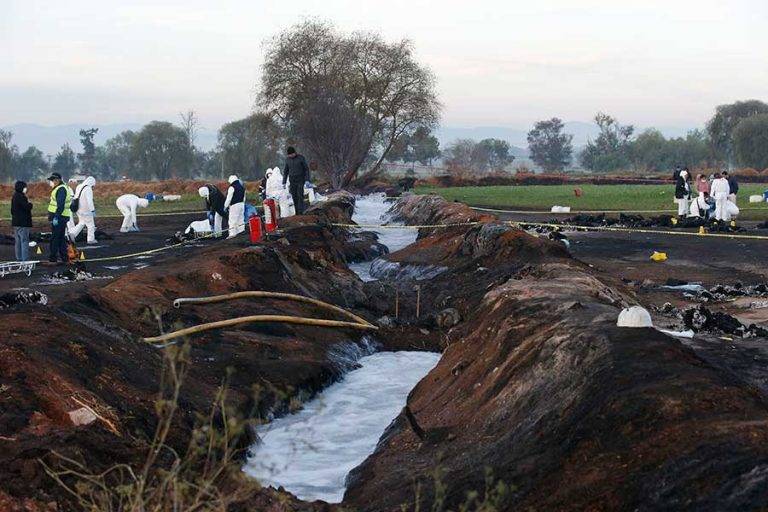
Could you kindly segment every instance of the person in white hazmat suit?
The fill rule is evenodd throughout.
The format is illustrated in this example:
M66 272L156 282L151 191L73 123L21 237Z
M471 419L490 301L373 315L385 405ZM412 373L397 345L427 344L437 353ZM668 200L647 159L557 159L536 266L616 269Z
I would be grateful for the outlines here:
M97 243L96 237L95 214L95 205L93 195L93 187L96 183L94 177L90 176L76 187L73 198L77 200L77 208L76 212L78 221L75 226L71 218L68 225L70 241L74 242L83 229L87 229L87 244L93 244Z
M245 211L244 213L246 192L244 186L240 180L236 175L230 175L228 181L230 185L228 189L224 205L225 210L228 212L228 238L232 238L245 231Z
M221 237L223 220L227 215L224 207L225 197L215 185L211 184L206 184L205 186L198 188L199 196L205 199L206 209L209 213L209 215L213 215L213 233L214 237Z
M687 171L684 170L679 173L675 188L675 201L678 205L678 217L685 217L689 211L688 202L691 196L689 178Z
M691 202L689 216L692 217L702 217L706 219L709 218L710 213L710 202L708 202L709 196L708 192L700 192L696 198Z
M283 194L282 179L282 174L278 166L267 170L266 197L278 199Z
M730 193L730 188L727 179L723 178L720 173L715 173L713 183L712 181L710 192L715 201L715 219L719 221L729 221L731 217L728 206L728 196Z
M137 208L145 208L149 205L149 201L145 198L141 198L133 194L123 194L116 201L116 205L119 211L122 213L124 217L120 232L124 233L134 231L139 231L137 223Z

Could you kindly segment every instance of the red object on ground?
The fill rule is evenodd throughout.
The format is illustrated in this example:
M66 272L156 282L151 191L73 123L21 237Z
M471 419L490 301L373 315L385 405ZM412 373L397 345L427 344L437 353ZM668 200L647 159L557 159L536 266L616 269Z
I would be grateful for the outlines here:
M275 231L278 227L277 214L277 208L276 201L271 198L263 200L264 212L264 221L266 232L270 233Z
M248 222L249 226L249 230L250 238L251 243L256 243L261 241L263 237L263 230L261 218L257 215L250 217Z

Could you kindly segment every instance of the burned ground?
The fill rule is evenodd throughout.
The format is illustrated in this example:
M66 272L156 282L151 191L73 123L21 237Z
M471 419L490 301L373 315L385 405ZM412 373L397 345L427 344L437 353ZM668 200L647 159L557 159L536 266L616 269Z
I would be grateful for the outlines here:
M401 200L393 214L406 224L476 224L422 230L416 244L387 256L371 235L348 232L330 224L349 222L350 198L341 196L321 208L286 222L283 235L256 247L240 241L207 242L154 256L152 267L116 270L112 279L44 288L49 303L15 304L0 311L9 336L0 343L0 503L68 504L61 490L46 477L37 461L55 450L85 461L96 470L118 461L138 462L155 423L154 406L162 360L160 352L136 338L172 328L249 314L280 313L307 316L326 315L311 306L272 301L247 301L172 308L172 299L254 289L294 292L335 303L382 325L375 337L384 349L445 349L440 363L411 393L408 406L426 436L419 440L403 414L389 426L376 451L350 475L344 506L368 510L396 510L414 500L415 482L422 482L422 507L434 497L432 476L439 471L451 508L464 501L467 492L484 489L487 466L512 489L501 508L547 510L761 509L767 507L765 469L768 465L766 375L758 368L768 357L760 338L724 343L715 336L699 336L684 343L650 328L631 329L614 326L621 307L638 303L648 306L671 300L679 307L689 302L680 292L657 287L669 278L684 280L692 263L708 286L719 282L756 284L761 280L759 247L748 244L738 268L723 266L722 258L705 261L695 238L680 245L691 254L684 258L672 250L668 266L648 262L646 253L664 239L620 234L579 234L570 236L571 251L560 241L534 237L456 203L415 196ZM178 443L189 430L194 413L206 409L228 368L233 368L230 398L241 414L277 414L336 379L344 368L333 356L335 348L359 343L360 333L268 324L254 325L197 335L192 343L190 374L180 400L183 411L171 439ZM346 263L374 258L401 267L441 267L432 279L361 282ZM248 505L254 509L321 508L325 505L300 503L282 491L264 490ZM117 435L102 421L75 427L68 414L79 407L75 398L94 407L118 429ZM167 220L129 239L149 245ZM106 272L104 264L88 265L96 275ZM14 277L9 288L26 282Z
M568 258L559 242L544 240L518 242L520 235L488 224L459 233L433 232L405 250L387 257L402 264L438 262L448 270L421 285L425 295L449 298L440 305L457 307L465 321L447 332L441 363L410 393L409 406L426 439L420 440L402 416L391 426L374 454L352 473L345 501L364 510L395 510L402 503L413 503L416 479L421 481L422 506L428 506L434 495L433 475L439 472L450 506L461 504L468 492L485 488L486 468L512 488L504 509L562 510L763 509L768 483L762 470L768 462L768 451L763 447L768 417L766 398L753 387L760 371L742 375L745 361L755 356L752 348L729 360L702 339L688 346L655 330L615 327L620 308L638 302L635 290L612 275L593 270L588 264ZM458 250L474 238L474 251ZM411 221L419 224L425 217L417 214ZM467 278L473 263L477 269Z

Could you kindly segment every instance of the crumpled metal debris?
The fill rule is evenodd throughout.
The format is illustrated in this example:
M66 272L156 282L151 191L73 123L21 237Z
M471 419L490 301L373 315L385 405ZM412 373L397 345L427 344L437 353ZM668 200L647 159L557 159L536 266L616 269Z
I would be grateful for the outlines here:
M702 304L681 310L666 302L662 307L652 307L656 312L665 316L676 318L682 322L684 329L689 329L695 332L703 331L717 333L723 333L743 338L768 337L768 329L755 324L745 325L732 315L718 311L712 311Z
M0 309L6 309L18 304L39 304L46 305L48 302L48 295L35 291L28 292L24 291L7 293L0 295Z

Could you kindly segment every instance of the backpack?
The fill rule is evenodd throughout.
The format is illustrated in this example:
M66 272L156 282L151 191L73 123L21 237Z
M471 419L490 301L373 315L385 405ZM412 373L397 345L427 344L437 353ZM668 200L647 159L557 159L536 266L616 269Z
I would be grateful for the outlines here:
M70 210L74 213L76 213L79 207L79 202L80 196L85 188L87 186L83 186L80 190L80 192L74 197L73 198L70 205Z

